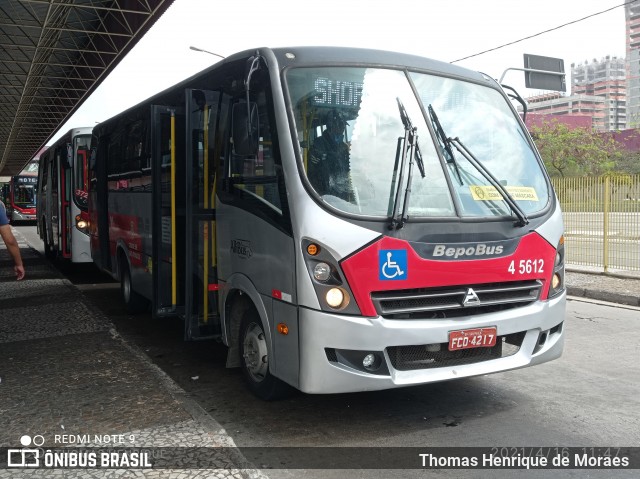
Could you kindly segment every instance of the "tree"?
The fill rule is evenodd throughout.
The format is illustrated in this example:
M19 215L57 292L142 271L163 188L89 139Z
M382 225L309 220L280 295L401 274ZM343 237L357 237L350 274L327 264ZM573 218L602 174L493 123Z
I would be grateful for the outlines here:
M640 174L640 152L636 151L637 152L628 152L621 157L616 166L616 170L622 173L627 174L635 175Z
M616 165L623 157L624 150L621 145L609 136L594 132L584 128L571 128L564 123L555 120L531 127L531 133L538 149L551 176L596 176L611 172L616 169Z

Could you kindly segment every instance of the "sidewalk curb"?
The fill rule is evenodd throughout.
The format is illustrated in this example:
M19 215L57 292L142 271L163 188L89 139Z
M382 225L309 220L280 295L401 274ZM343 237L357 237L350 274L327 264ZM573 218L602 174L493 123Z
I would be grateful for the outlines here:
M635 296L603 291L588 288L567 286L567 294L571 296L582 297L602 301L633 306L640 306L640 298Z

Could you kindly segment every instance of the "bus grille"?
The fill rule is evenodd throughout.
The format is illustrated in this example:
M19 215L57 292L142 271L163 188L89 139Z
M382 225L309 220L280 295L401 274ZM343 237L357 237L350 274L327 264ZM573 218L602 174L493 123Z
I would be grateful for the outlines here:
M519 351L527 331L497 337L496 346L489 348L477 348L454 351L448 351L448 343L438 343L427 345L399 346L386 348L389 358L395 370L405 371L465 365L495 359L504 358L515 354Z
M539 298L542 287L541 280L448 287L444 288L425 288L395 291L375 292L370 295L379 315L389 319L435 319L456 317L487 313L524 306L533 302Z

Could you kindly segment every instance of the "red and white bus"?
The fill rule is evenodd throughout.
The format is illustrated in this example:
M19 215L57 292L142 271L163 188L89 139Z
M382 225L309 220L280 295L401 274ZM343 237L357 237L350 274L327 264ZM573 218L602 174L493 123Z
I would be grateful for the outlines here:
M487 374L539 364L559 357L563 351L565 306L563 224L559 204L536 147L503 88L489 76L444 63L410 55L360 49L303 47L253 50L237 54L93 128L89 199L91 253L97 265L120 280L124 301L132 311L150 306L154 316L179 315L185 319L185 338L216 336L228 347L227 366L240 367L252 392L272 400L291 386L312 394L378 390Z
M71 129L51 146L40 158L38 187L37 224L40 237L43 241L46 256L51 259L63 258L75 263L91 262L89 243L87 202L88 194L88 160L92 127Z
M38 160L33 160L27 166L19 175L11 177L6 187L5 204L7 211L7 215L12 222L32 222L36 220L37 189L38 173Z

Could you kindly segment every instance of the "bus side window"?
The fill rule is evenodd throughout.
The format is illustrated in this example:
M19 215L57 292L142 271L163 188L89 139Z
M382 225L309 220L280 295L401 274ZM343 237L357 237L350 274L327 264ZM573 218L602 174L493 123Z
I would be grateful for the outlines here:
M58 166L60 154L60 150L58 149L52 154L51 177L52 180L51 185L52 194L56 194L58 190Z
M134 191L143 190L147 190L147 186L151 184L150 177L151 170L149 166L148 156L145 151L146 139L146 121L138 120L128 125L126 135L124 139L124 154L123 158L124 170L124 177L127 181L128 188Z
M51 155L47 154L43 156L41 162L41 170L42 170L39 174L40 178L39 179L39 189L42 191L46 191L48 182L48 172L50 165L50 156Z
M267 70L259 70L254 74L251 84L251 96L250 101L256 105L258 114L258 150L252 155L239 155L234 152L230 128L232 104L244 104L246 109L246 98L243 91L240 95L236 92L228 103L223 103L223 111L226 111L225 122L220 122L219 127L221 132L220 137L225 139L224 145L220 160L220 165L225 173L219 190L221 201L235 205L278 224L287 231L290 229L290 223L285 184L283 176L273 109L273 104L270 94L270 84Z
M108 189L110 191L124 189L127 181L121 181L122 174L125 166L122 157L122 151L121 142L122 132L118 130L113 133L108 139L107 154L107 167Z
M259 123L258 132L259 136L258 151L253 155L236 155L230 147L230 176L234 179L232 183L237 187L241 185L245 193L249 192L279 211L282 209L280 190L283 185L279 180L281 169L277 149L273 139L275 133L270 120L269 109L266 92L262 89L254 94L259 114Z

